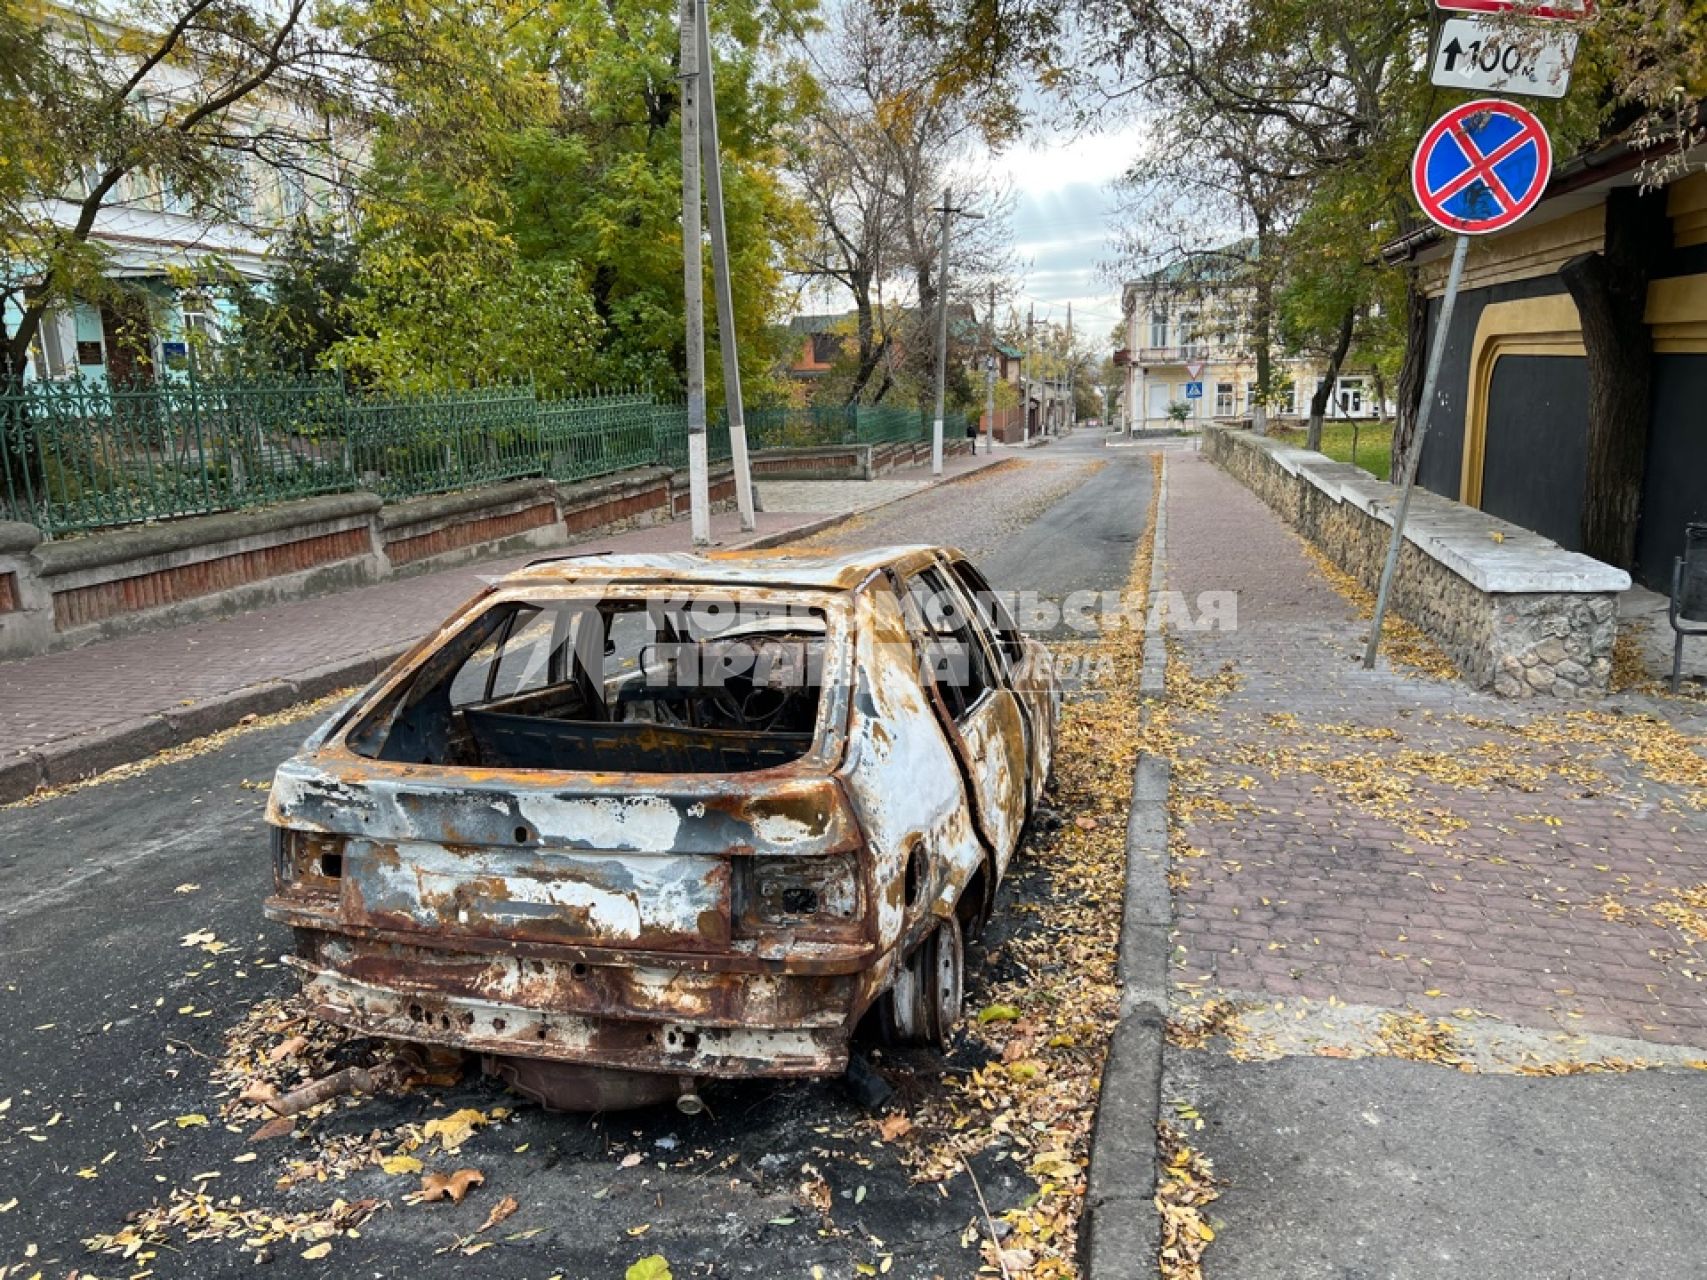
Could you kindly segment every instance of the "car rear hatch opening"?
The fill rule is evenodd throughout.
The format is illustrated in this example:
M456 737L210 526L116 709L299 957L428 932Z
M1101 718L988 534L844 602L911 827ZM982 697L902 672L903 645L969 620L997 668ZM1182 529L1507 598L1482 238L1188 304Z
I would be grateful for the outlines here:
M820 735L827 659L835 658L839 634L823 605L770 595L744 598L730 593L656 594L629 593L495 597L362 714L345 737L350 751L373 760L465 768L637 774L736 774L784 766L805 756Z

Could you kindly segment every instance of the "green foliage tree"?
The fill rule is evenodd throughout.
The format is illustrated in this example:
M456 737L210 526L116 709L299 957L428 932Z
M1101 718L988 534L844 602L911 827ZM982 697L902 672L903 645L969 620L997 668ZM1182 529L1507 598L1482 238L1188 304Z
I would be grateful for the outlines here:
M542 394L552 395L586 386L584 371L595 358L603 331L578 271L566 264L524 260L511 242L478 222L470 222L425 249L394 238L370 251L363 261L361 290L348 306L353 332L334 347L337 356L371 382L392 392L419 392L499 381L531 381Z
M378 58L378 48L352 52L316 17L307 0L135 0L124 7L123 23L100 20L45 2L0 7L0 304L0 384L20 379L48 308L75 298L94 300L117 296L99 230L108 209L140 192L163 194L211 220L232 216L238 162L246 157L275 172L312 170L330 139L293 134L288 140L257 125L257 112L281 93L312 98L326 128L351 103L352 66Z
M272 277L262 286L238 277L227 288L238 313L236 340L226 346L227 356L243 370L298 373L321 367L334 345L349 333L352 307L360 297L357 281L357 258L353 241L330 221L304 221L292 228L274 249Z
M360 246L364 299L357 313L358 331L336 349L354 372L389 385L406 375L410 343L484 348L492 358L487 377L526 366L542 385L678 384L682 365L679 112L676 6L666 0L557 0L538 4L425 5L414 0L380 0L343 11L345 28L357 39L367 23L413 15L424 38L444 47L444 62L400 79L394 90L404 110L378 124L375 154L380 181L365 207ZM713 40L737 329L748 400L766 399L775 353L768 329L779 308L782 262L799 224L799 207L779 178L780 142L801 84L798 70L781 57L775 35L808 20L809 0L748 0L717 7ZM484 341L479 330L446 334L415 325L402 311L425 303L407 276L425 268L455 282L457 314L441 313L440 322L479 325L508 314L519 321L501 342ZM549 301L576 314L538 327L530 350L520 317L542 318ZM446 378L465 364L423 349L419 367Z

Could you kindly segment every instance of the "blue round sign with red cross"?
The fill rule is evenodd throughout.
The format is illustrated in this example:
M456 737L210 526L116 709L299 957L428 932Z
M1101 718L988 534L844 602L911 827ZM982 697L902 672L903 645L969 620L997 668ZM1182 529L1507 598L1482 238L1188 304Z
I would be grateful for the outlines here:
M1469 235L1487 234L1510 226L1534 208L1544 194L1552 169L1552 147L1544 126L1529 110L1503 100L1483 99L1455 108L1435 123L1424 136L1413 163L1413 186L1422 210L1440 226L1455 233Z

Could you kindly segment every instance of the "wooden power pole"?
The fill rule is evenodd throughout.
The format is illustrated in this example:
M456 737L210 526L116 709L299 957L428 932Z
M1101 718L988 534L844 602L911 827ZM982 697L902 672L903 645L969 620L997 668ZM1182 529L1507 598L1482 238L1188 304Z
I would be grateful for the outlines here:
M937 210L942 218L938 288L937 378L932 441L931 464L933 476L943 474L943 440L948 352L949 262L950 224L955 214L976 219L983 216L952 205L950 188L944 188L942 205Z

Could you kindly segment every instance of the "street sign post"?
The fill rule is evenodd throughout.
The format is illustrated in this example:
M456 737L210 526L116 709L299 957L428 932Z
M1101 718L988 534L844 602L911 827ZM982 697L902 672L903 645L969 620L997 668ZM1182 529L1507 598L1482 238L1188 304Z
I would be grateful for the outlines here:
M1400 498L1378 590L1371 631L1363 659L1365 670L1375 666L1386 612L1402 546L1420 458L1432 414L1441 369L1472 236L1497 231L1518 221L1540 201L1552 173L1552 149L1546 130L1530 112L1511 103L1486 98L1449 111L1426 132L1413 161L1413 187L1420 207L1435 223L1456 234L1453 257L1428 358L1415 432L1406 452Z
M1506 93L1556 99L1566 95L1579 38L1576 31L1561 23L1517 25L1483 18L1453 18L1444 23L1432 67L1431 82L1439 86L1463 90Z
M1592 19L1596 11L1596 0L1546 0L1540 3L1530 3L1525 0L1436 0L1437 6L1446 11L1485 14L1511 14L1545 20L1580 23Z
M1203 398L1204 390L1203 383L1199 381L1193 381L1186 384L1185 394L1187 400L1199 400Z
M1202 374L1206 366L1204 362L1198 361L1190 362L1185 365L1188 375L1188 379L1194 382L1200 380Z

